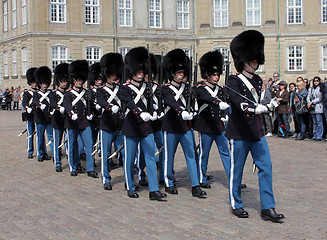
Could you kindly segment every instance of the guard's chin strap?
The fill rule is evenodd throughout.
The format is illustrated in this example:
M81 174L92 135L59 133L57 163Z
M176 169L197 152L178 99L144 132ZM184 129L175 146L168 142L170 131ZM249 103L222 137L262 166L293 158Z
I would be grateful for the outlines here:
M258 64L258 67L255 69L247 63L245 63L245 66L252 70L254 72L257 70L259 66Z
M213 80L206 72L206 77L212 81L216 84L218 83L220 79L219 80L219 77L217 81Z
M184 81L182 80L186 77L185 76L182 78L178 78L176 75L172 73L173 79L174 81L174 78L179 79L177 80ZM176 81L175 80L175 82L176 82Z
M141 78L137 77L139 76L133 75L137 80L133 79L135 78L132 79L136 81L139 80L139 82L143 81L145 76L145 75Z

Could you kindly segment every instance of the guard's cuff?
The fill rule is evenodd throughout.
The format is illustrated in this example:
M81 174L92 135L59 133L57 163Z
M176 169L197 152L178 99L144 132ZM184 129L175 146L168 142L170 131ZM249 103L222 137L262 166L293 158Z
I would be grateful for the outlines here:
M180 105L177 109L177 114L179 115L186 109L184 107Z
M134 114L138 116L139 115L143 112L141 108L140 107L136 107L133 111Z

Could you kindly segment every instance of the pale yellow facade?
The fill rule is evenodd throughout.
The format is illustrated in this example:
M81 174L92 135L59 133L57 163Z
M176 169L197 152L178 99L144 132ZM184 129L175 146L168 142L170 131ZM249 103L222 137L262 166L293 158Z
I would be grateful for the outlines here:
M218 48L228 49L230 42L234 36L245 30L254 29L261 31L266 37L265 53L266 61L258 75L271 77L274 71L280 72L281 78L289 82L295 81L297 76L311 78L316 75L322 77L327 76L327 63L323 63L327 53L322 50L327 43L327 24L322 11L324 5L322 0L301 0L301 22L288 24L289 0L263 0L259 1L260 16L256 19L260 23L252 24L247 24L247 9L252 0L227 0L227 25L222 27L215 27L215 13L217 3L225 1L209 0L191 0L187 1L167 0L160 0L160 26L150 26L149 20L150 0L130 0L131 21L130 25L121 24L119 3L127 1L109 0L98 0L99 22L94 24L87 24L85 16L85 3L94 1L74 0L59 1L65 3L65 21L61 23L53 22L51 18L51 4L60 0L5 0L0 2L1 13L0 24L1 29L0 42L0 87L26 86L25 74L23 64L23 47L28 53L24 60L27 64L27 68L46 65L51 68L53 63L52 48L56 46L65 47L67 61L87 58L86 48L91 47L99 48L100 57L105 53L113 51L118 52L138 46L145 46L149 45L150 51L156 54L165 54L173 48L182 48L189 51L192 47L191 54L195 60L195 52L199 59L205 52ZM188 4L188 26L184 29L178 27L177 4L182 2ZM289 69L289 47L298 46L302 54L300 58L301 64L300 69ZM26 23L23 24L23 7L26 1ZM13 19L16 14L16 27L14 27ZM14 61L13 50L16 50L16 61ZM16 2L16 13L12 9ZM7 5L7 14L5 14L5 5ZM5 30L5 21L7 21L7 30ZM16 65L16 74L12 74ZM232 66L231 72L236 72Z

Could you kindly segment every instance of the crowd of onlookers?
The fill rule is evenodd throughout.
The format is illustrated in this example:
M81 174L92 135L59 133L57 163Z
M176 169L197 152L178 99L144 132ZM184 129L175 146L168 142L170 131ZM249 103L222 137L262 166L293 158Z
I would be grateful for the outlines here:
M14 88L15 87L7 88L4 90L0 88L0 99L1 109L10 111L13 110L17 110L21 109L21 103L23 94L26 89L22 89L19 85L18 87Z
M288 84L279 78L279 74L275 72L272 78L263 77L263 85L261 97L262 104L269 103L273 99L277 100L276 107L272 113L263 113L260 119L266 130L266 136L272 136L274 133L281 137L291 137L291 136L297 140L301 140L308 138L313 140L320 141L327 138L326 134L327 116L327 83L326 78L321 79L321 78L317 76L310 79L299 77L297 77L296 81ZM294 127L294 131L291 132L291 123Z

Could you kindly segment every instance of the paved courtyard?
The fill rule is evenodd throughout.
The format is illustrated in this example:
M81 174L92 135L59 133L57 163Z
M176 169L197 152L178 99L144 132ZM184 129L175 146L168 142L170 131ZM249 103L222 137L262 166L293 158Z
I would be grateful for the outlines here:
M122 167L111 171L112 177L113 191L104 191L100 178L93 179L81 173L76 177L70 176L66 158L63 159L63 173L56 173L52 161L37 162L37 157L31 160L27 159L26 146L26 134L21 137L16 137L26 126L21 121L20 111L0 111L0 239L327 239L327 142L299 141L274 137L268 139L273 163L273 180L277 211L287 216L283 224L279 224L260 220L260 206L257 175L252 174L252 160L250 156L245 166L243 182L249 186L241 192L246 209L251 217L247 219L239 219L231 214L228 199L227 179L216 147L212 148L209 164L209 174L213 174L212 188L207 190L208 198L200 199L192 197L190 180L181 148L177 151L175 165L176 177L179 195L168 195L167 202L149 201L147 187L141 187L139 193L140 199L129 199L124 188ZM100 158L96 157L97 166L96 171L99 172Z

